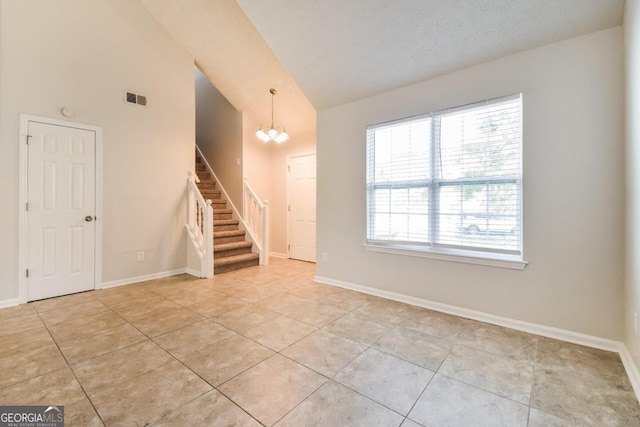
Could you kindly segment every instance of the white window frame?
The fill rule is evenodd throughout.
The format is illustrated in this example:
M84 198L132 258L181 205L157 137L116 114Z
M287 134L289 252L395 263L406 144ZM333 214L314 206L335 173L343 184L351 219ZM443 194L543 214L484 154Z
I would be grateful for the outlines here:
M433 207L437 205L439 192L433 188L445 185L454 185L458 183L469 183L472 179L438 179L433 173L429 179L420 181L421 186L427 186L429 197L429 211L428 215L429 227L429 242L421 243L398 242L389 240L373 240L369 238L369 226L371 219L373 201L370 195L372 183L369 182L369 159L367 159L366 172L367 195L366 210L367 219L366 242L363 246L367 250L375 252L418 257L520 270L524 269L528 263L524 260L523 211L523 200L522 163L520 167L520 175L494 178L490 177L479 178L475 180L480 184L495 182L512 182L517 185L520 216L517 220L520 245L520 251L502 251L489 248L472 248L450 247L445 244L435 243L436 239L438 215L433 211ZM367 127L367 133L371 130L385 126L398 124L422 118L431 118L432 134L432 142L436 140L435 133L435 127L436 119L447 113L462 111L513 99L520 99L520 162L523 156L522 143L522 111L523 107L522 94L516 94L474 103L435 112L373 125ZM437 143L430 143L431 170L434 171L434 162L439 148ZM398 183L376 184L377 188L388 186L392 187ZM418 185L417 181L406 187Z

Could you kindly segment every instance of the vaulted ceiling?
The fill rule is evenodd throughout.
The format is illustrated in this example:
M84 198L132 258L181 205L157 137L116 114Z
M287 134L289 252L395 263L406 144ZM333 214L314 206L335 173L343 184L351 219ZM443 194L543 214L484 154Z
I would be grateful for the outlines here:
M257 128L260 123L268 125L271 119L271 96L268 90L273 87L279 91L275 99L276 126L284 123L291 137L315 137L315 110L299 87L234 0L140 0L158 22L194 57L199 68L236 109L246 112Z
M268 0L140 0L157 20L193 55L201 69L236 108L247 112L258 121L268 122L270 118L269 87L280 90L276 101L276 121L285 122L291 134L315 132L315 110L337 105L531 48L622 24L624 0Z

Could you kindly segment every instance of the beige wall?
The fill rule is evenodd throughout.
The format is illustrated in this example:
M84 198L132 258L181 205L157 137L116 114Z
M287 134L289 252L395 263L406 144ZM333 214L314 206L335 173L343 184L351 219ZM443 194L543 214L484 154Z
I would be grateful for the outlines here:
M295 135L288 141L281 144L269 143L264 143L255 137L255 132L260 124L251 121L250 117L246 113L243 120L244 174L251 186L261 198L269 201L270 209L270 252L275 255L282 256L287 254L287 161L289 156L304 154L311 154L316 152L316 135L307 134Z
M255 123L249 114L243 111L243 173L246 178L248 183L262 200L270 200L271 196L272 172L270 145L263 143L254 135L259 125Z
M634 332L634 312L640 313L640 0L626 0L624 30L625 28L626 88L626 177L627 198L626 225L626 275L624 299L624 340L636 364L640 366L640 339Z
M4 201L0 207L0 301L17 298L18 194L18 166L19 114L24 113L61 119L60 108L67 105L77 111L73 121L101 126L103 130L103 219L103 282L113 281L185 267L184 190L187 173L193 166L195 114L193 60L159 26L138 2L126 0L2 0L0 12L0 55L2 66L0 77L0 168L3 172L0 189ZM148 108L123 104L123 93L126 89L148 95ZM136 251L146 251L146 261L136 262Z
M196 143L200 149L233 203L240 213L242 212L243 198L242 149L243 142L242 127L242 113L238 112L210 82L202 72L196 67L195 71L196 127Z
M501 316L616 340L622 340L623 226L624 187L623 82L623 41L621 28L615 28L517 54L355 102L320 111L318 115L318 259L327 252L328 262L318 263L317 274L327 278L371 287ZM364 250L366 226L365 193L365 129L368 125L519 92L524 93L524 254L530 265L523 271L371 252Z

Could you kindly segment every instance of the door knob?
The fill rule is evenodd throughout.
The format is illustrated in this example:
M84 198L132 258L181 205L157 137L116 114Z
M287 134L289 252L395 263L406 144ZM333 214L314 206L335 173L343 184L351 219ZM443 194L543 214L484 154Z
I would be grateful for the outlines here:
M91 222L93 219L93 217L91 216L86 216L85 219L86 222Z

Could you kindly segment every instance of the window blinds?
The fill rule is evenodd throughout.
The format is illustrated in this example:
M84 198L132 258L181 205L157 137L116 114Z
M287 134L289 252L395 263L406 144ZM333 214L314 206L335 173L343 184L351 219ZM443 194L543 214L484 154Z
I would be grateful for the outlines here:
M522 242L521 179L522 104L521 94L482 102L407 119L367 127L367 238L369 243L420 246L430 249L447 248L521 255Z

